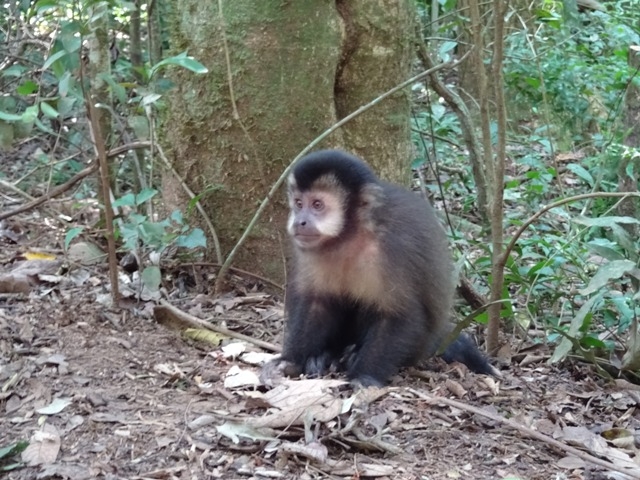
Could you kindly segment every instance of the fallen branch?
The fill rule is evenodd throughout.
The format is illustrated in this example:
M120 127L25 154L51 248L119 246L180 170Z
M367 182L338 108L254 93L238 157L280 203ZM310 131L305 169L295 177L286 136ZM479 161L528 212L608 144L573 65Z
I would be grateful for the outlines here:
M154 316L157 322L170 327L181 328L203 328L223 335L253 344L263 349L273 352L280 352L282 348L271 343L256 339L251 337L216 325L182 311L168 302L161 299L160 304L154 307Z

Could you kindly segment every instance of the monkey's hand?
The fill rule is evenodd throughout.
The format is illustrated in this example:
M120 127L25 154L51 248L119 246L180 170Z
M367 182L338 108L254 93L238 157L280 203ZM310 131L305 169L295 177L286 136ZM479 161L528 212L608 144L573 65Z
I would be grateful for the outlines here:
M367 375L362 375L352 379L350 382L355 391L356 390L361 389L369 387L373 387L380 388L385 386L385 382L381 382L381 381L371 376Z
M291 362L280 357L273 359L264 365L261 370L259 377L261 383L269 387L274 387L281 383L284 377L290 376L293 377L298 376L302 373L302 369L292 362Z

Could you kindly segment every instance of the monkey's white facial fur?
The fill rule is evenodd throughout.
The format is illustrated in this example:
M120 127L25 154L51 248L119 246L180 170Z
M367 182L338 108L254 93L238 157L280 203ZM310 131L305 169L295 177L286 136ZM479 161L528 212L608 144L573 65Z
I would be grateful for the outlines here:
M345 199L341 192L331 191L325 188L315 187L303 192L297 189L294 182L290 181L288 195L290 211L287 227L288 232L297 248L308 250L322 246L326 241L339 236L345 225Z

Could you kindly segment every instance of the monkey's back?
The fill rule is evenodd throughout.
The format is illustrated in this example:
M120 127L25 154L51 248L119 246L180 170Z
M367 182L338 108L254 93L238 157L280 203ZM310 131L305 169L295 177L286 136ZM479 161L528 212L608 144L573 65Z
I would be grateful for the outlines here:
M401 296L419 294L422 306L426 313L424 320L428 335L433 336L434 347L427 353L432 354L451 327L449 322L455 289L455 283L453 277L453 266L445 233L430 204L418 195L392 184L382 183L384 198L382 205L374 214L374 220L380 233L381 246L386 254L385 258L389 265L384 266L385 272L393 276L390 280L392 284L397 286L397 294Z

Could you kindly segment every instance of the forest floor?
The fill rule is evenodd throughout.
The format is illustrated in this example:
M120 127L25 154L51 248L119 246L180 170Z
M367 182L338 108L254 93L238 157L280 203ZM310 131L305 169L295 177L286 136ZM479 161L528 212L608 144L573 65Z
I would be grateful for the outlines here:
M463 367L432 360L426 368L402 371L386 389L353 392L349 385L335 380L289 381L279 395L269 395L265 387L237 379L259 369L241 360L243 354L191 338L157 321L157 302L128 299L119 309L110 307L106 261L90 267L69 263L58 247L65 229L33 212L11 217L0 226L0 466L15 465L3 474L6 479L265 479L368 478L391 479L611 479L640 478L637 474L621 475L622 462L634 460L640 394L633 384L601 380L588 365L548 366L548 350L511 338L512 352L500 367L503 377L494 379L468 373ZM282 328L282 305L278 296L264 293L262 287L237 278L234 293L214 302L207 293L215 270L204 266L183 266L163 271L165 298L177 308L252 337L279 344ZM23 440L30 443L25 451L9 455L1 450ZM24 259L32 251L45 251L54 255L41 259ZM260 352L254 344L243 343L245 350ZM290 408L303 408L296 416ZM596 456L603 465L592 463Z

